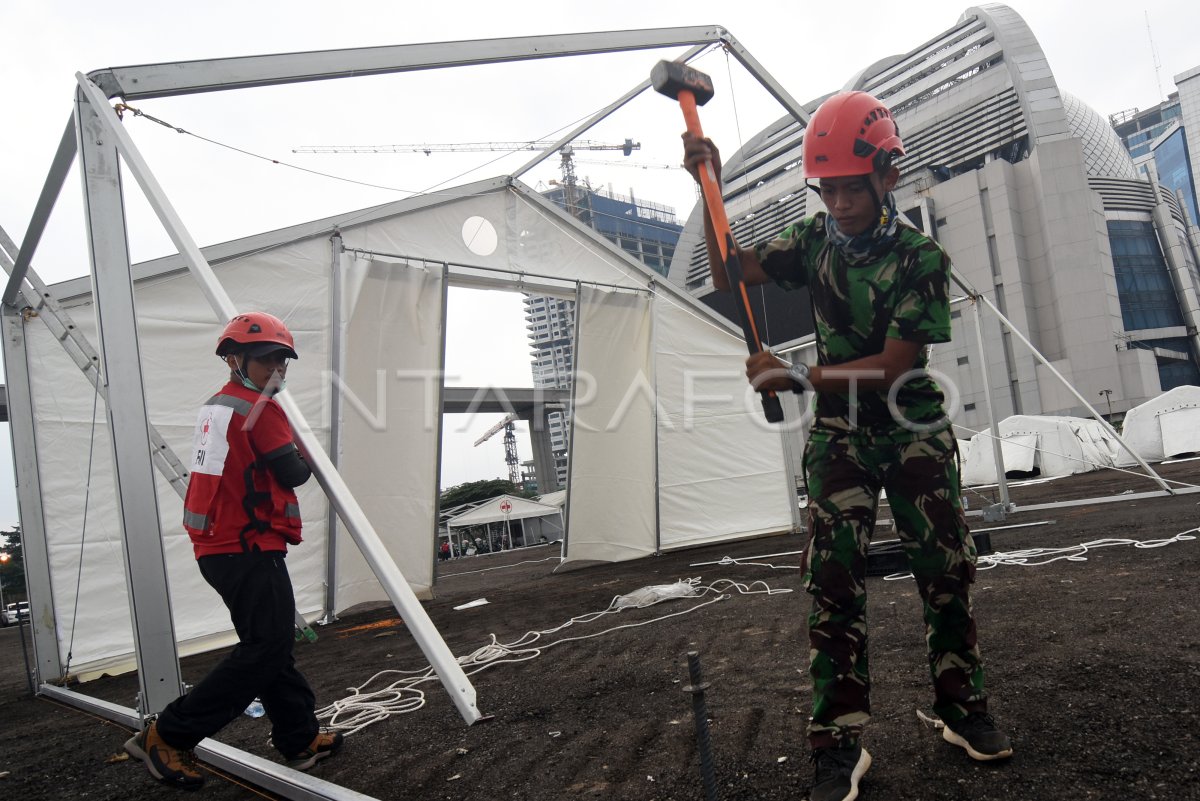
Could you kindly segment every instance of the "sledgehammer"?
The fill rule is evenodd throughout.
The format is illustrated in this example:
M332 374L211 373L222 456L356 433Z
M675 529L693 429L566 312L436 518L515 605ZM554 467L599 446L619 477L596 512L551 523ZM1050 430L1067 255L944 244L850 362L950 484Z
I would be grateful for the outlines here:
M730 229L721 194L711 162L706 160L699 172L702 192L711 221L748 349L751 354L761 352L763 347L746 289L743 273ZM651 83L655 90L678 101L682 110L688 132L700 139L704 138L696 106L706 104L714 95L711 79L706 74L679 62L662 60L651 71ZM765 390L760 393L764 412L769 423L783 421L783 411L778 397L773 391Z

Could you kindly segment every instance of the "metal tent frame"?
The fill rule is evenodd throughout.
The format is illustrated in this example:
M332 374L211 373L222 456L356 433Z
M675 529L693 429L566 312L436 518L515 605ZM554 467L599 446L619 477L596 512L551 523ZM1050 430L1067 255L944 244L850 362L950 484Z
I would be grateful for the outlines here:
M235 307L109 103L110 97L131 100L468 65L687 46L681 60L690 61L712 45L724 46L798 121L808 122L804 111L724 27L706 26L419 44L258 56L111 68L78 75L75 103L19 249L5 234L0 241L0 254L10 276L0 301L19 501L34 622L35 671L39 692L135 727L152 711L162 708L184 689L179 664L153 471L156 466L179 489L186 473L149 422L141 368L120 161L136 180L220 322L236 314ZM27 314L41 316L106 401L140 688L138 710L119 708L45 682L61 675L40 487L28 359L23 330ZM474 690L330 460L312 434L293 399L285 392L277 396L334 510L356 542L467 723L480 721ZM30 267L56 200L77 155L81 166L92 283L100 344L94 351ZM207 739L197 751L237 774L290 798L366 798L343 787L320 782ZM648 79L578 126L514 173L517 177L649 88Z
M31 599L38 692L130 726L139 726L148 712L163 707L183 689L172 619L153 472L156 466L178 489L182 487L182 468L150 424L145 403L119 161L124 161L180 252L164 263L191 271L221 322L237 311L107 100L120 96L124 101L369 75L570 56L687 47L681 60L690 61L714 44L724 47L800 123L807 124L807 113L722 26L703 26L420 44L256 56L111 68L78 75L74 111L67 123L20 248L0 231L0 262L11 274L0 301L15 464ZM110 429L141 693L138 711L119 707L46 683L43 678L61 676L40 488L28 364L23 328L28 315L40 315L105 399ZM285 393L279 396L334 511L354 538L468 724L481 719L474 690L329 459L313 437L293 400ZM93 350L30 266L54 205L77 155L81 165L100 348ZM197 749L203 758L286 797L301 799L366 799L362 794L311 778L208 739ZM576 127L513 173L517 178L649 88L647 79ZM321 221L252 238L256 248L279 244L320 229ZM955 277L977 306L985 305L1036 354L1036 350L987 298ZM380 216L439 202L425 197L373 209ZM1102 421L1100 414L1048 363L1048 368ZM1168 492L1175 492L1136 454L1143 468ZM481 189L478 183L442 194L470 194ZM494 189L512 178L484 182ZM219 247L207 255L220 260Z

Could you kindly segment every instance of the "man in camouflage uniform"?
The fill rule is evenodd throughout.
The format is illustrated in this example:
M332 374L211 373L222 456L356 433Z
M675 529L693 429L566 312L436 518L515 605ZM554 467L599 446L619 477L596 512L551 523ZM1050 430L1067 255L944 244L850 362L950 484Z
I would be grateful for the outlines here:
M790 226L775 239L739 253L747 285L773 280L786 289L810 287L818 357L817 366L789 365L766 351L747 359L747 376L757 389L816 392L815 417L803 459L809 494L810 539L803 558L803 583L812 597L809 631L814 702L808 731L815 767L812 801L851 801L872 759L859 742L870 711L866 611L866 561L881 489L886 490L897 529L923 601L936 712L944 722L943 737L979 761L1010 757L1012 746L988 714L983 669L969 597L977 557L962 509L955 440L944 410L942 392L927 370L927 345L949 341L949 257L935 242L899 220L891 193L900 175L892 160L905 151L889 109L865 92L844 92L829 98L811 118L803 143L803 166L827 210ZM685 165L694 174L707 158L719 175L720 157L712 142L685 135ZM705 221L714 284L721 290L730 288L707 214Z

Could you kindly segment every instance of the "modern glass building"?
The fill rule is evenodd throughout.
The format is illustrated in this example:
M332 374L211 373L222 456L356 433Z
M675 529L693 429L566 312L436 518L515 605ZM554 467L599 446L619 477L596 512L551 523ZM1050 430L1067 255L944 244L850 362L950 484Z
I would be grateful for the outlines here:
M1156 123L1144 125L1147 158L1162 159L1154 171L1140 172L1110 121L1060 88L1033 32L1013 9L997 3L968 8L952 27L907 51L868 63L803 106L809 114L831 93L858 88L876 95L893 110L906 146L896 198L905 217L945 246L960 278L986 296L1085 398L1109 398L1116 415L1180 383L1197 383L1200 360L1200 237L1190 213L1175 190L1197 173L1197 149L1174 137L1176 129L1200 130L1200 68L1176 77L1179 110L1164 109ZM976 430L985 422L983 370L991 385L996 414L1086 414L1086 409L1023 344L988 313L983 314L982 358L971 310L965 304L953 313L953 342L933 349L931 364L957 386L961 407L955 421ZM734 233L743 245L771 237L802 216L820 211L819 198L805 189L800 162L805 125L788 114L767 127L727 160L725 197ZM686 222L668 277L716 309L728 307L728 295L711 289L699 207ZM813 331L806 292L784 292L769 284L755 292L767 340L775 346L793 343Z
M1147 176L1152 168L1162 186L1181 195L1192 225L1200 225L1200 208L1197 203L1196 175L1193 169L1186 130L1183 124L1183 110L1179 92L1169 94L1167 101L1147 110L1132 109L1109 117L1140 173Z

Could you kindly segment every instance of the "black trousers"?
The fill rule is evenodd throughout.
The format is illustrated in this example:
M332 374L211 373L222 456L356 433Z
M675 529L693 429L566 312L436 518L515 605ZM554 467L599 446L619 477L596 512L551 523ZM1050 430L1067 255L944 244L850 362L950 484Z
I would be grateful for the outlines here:
M305 750L318 733L314 695L303 675L296 669L293 657L295 605L292 587L282 551L204 556L197 561L203 577L220 595L228 609L240 642L200 683L168 705L158 716L158 732L169 745L189 750L239 716L256 697L260 699L272 724L271 739L276 749L289 758Z

